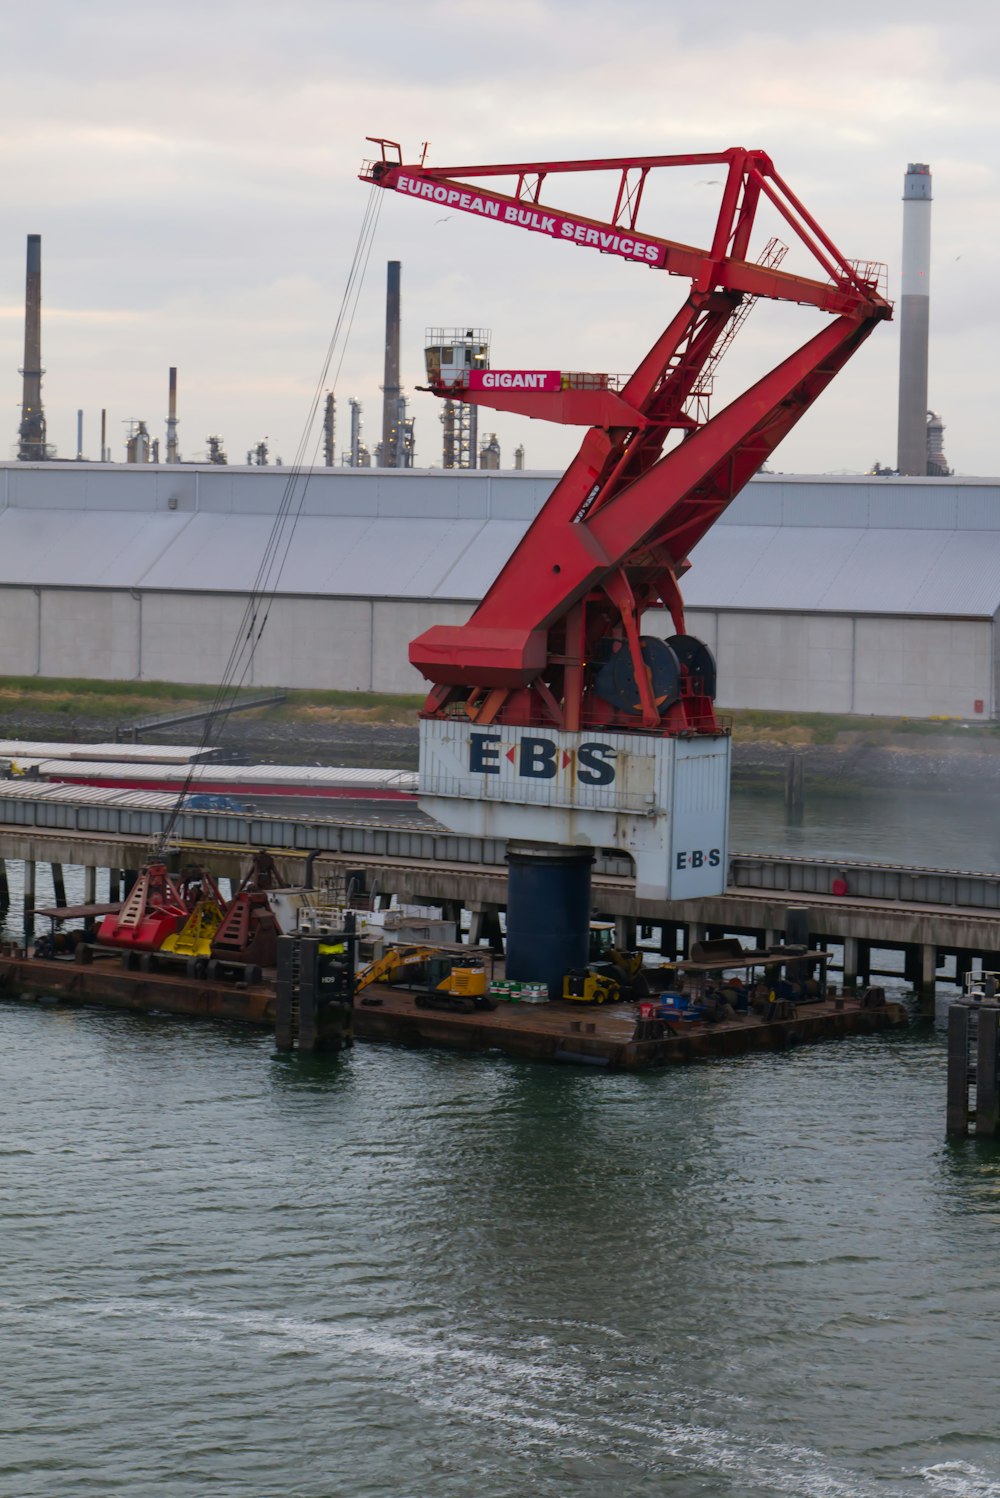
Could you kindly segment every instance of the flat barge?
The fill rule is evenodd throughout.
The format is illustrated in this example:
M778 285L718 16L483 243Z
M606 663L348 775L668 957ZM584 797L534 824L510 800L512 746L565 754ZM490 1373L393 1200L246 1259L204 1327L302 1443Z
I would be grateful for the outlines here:
M747 1014L710 1023L700 1020L672 1021L652 1038L636 1004L588 1006L558 1001L535 1005L501 1003L495 1010L461 1013L420 1008L412 991L374 984L354 1007L353 1026L357 1040L390 1042L411 1047L430 1046L619 1070L633 1070L789 1048L852 1035L865 1035L903 1028L909 1020L905 1006L896 1002L868 1003L853 997L831 998L787 1008L780 1018ZM225 1020L273 1030L277 1012L276 988L266 980L248 985L206 981L165 973L136 974L108 961L88 965L16 955L0 957L0 997L34 1002L43 997L75 1005Z

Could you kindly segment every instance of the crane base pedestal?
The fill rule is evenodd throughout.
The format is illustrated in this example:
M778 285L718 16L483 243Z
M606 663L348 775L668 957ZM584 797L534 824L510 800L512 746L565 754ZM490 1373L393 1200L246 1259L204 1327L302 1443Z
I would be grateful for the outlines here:
M506 977L519 981L543 981L548 985L550 998L561 998L565 974L572 968L585 966L588 961L592 854L589 850L530 844L510 844L507 855L508 871Z

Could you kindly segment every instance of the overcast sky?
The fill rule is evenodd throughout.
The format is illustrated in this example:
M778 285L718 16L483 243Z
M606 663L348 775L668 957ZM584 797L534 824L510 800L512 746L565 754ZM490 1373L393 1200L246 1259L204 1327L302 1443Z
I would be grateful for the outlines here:
M25 235L43 235L43 390L50 438L63 458L75 455L77 407L85 409L84 454L98 457L100 407L107 407L113 457L123 459L126 419L140 416L163 439L169 364L179 366L179 441L186 460L203 456L208 433L222 434L232 463L263 437L289 462L299 443L358 239L370 188L356 180L369 134L395 138L412 161L426 140L432 165L715 150L734 145L762 148L847 256L887 261L890 296L898 296L903 176L908 161L930 162L934 177L930 405L944 416L946 455L959 474L1000 474L997 289L1000 8L981 0L816 6L773 0L766 6L668 0L468 0L412 4L331 0L171 0L49 0L0 10L4 182L0 272L0 362L8 416L0 453L14 455L21 391ZM385 194L366 279L337 385L339 450L347 444L348 396L362 400L370 444L379 436L386 260L403 261L403 382L421 384L425 327L456 324L491 328L494 366L629 371L683 299L684 281L511 228ZM897 326L881 326L776 454L773 467L786 472L857 472L896 459ZM724 395L816 330L810 312L759 305L725 360ZM691 172L650 196L640 228L705 243L717 190ZM530 467L561 467L578 441L571 430L481 413L481 429L498 431L506 467L521 441ZM430 395L413 395L418 464L441 463L439 407ZM598 206L577 183L553 207Z

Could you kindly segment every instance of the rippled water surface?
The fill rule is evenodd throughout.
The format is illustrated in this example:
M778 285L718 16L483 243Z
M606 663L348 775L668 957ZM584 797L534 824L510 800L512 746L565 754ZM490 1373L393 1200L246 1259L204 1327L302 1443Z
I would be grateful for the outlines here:
M339 1060L276 1059L270 1040L217 1026L10 1004L0 1006L3 1136L0 1208L4 1269L0 1300L5 1396L0 1405L0 1492L22 1498L382 1495L511 1498L584 1494L838 1498L1000 1494L1000 1429L996 1401L1000 1155L991 1147L943 1144L943 1043L930 1029L634 1078L367 1045Z

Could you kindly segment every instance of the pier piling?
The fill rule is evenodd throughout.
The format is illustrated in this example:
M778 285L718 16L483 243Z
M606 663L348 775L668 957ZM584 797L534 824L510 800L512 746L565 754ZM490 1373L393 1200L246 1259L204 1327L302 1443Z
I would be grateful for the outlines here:
M785 807L788 820L797 823L802 821L804 814L804 779L805 759L802 753L793 753L788 760L785 785Z
M918 995L921 1013L933 1015L936 1001L937 947L932 944L921 944L921 971Z
M843 937L843 963L842 986L844 992L852 992L857 988L858 972L858 940L853 937Z
M948 1011L947 1046L947 1080L946 1129L948 1135L964 1137L968 1134L970 1114L969 1101L969 1011L966 1005L952 1004Z
M29 945L34 935L34 923L36 896L36 864L34 860L25 860L24 867L23 922L25 946Z
M54 899L54 904L59 907L63 907L67 905L63 864L53 861L50 866L53 885Z
M998 1044L1000 1011L994 1006L982 1006L977 1010L978 1026L978 1035L976 1069L976 1108L975 1131L977 1136L993 1138L997 1135L1000 1118L1000 1096L997 1091L1000 1072L998 1065Z

